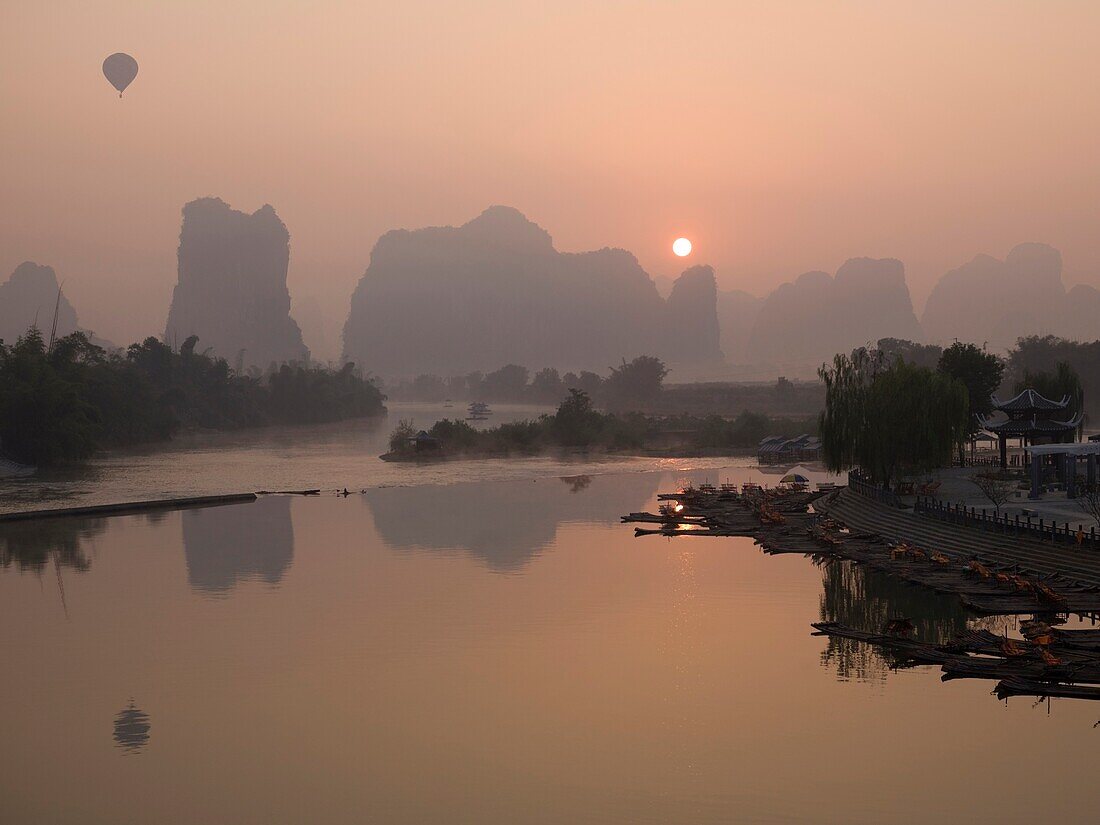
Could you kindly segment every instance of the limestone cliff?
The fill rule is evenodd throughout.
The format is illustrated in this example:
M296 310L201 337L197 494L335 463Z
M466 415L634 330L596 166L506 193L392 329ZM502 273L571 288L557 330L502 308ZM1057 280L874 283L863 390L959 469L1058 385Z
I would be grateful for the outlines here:
M299 328L290 315L290 298L287 286L289 255L289 232L272 207L267 204L253 214L236 211L217 198L201 198L185 205L178 254L178 282L174 289L166 330L167 342L181 343L192 334L199 337L199 350L211 349L234 365L240 359L245 366L267 367L271 362L300 361L310 358Z
M398 376L427 372L445 375L495 369L506 363L604 371L611 365L640 354L656 355L675 365L678 360L704 361L714 357L718 344L713 332L713 274L710 278L710 307L706 307L708 286L685 286L676 312L660 296L652 280L629 251L608 248L578 254L557 252L548 233L514 209L496 205L463 226L389 231L375 245L368 268L355 290L344 332L344 357L379 375ZM684 347L682 341L696 339L700 320L710 344ZM704 315L685 327L686 308L703 306Z
M902 263L894 259L853 258L847 261L832 278L825 272L807 272L793 282L781 285L765 299L756 318L744 363L773 363L793 376L812 375L817 366L832 359L835 354L876 342L879 338L892 337L922 341L922 332L913 310Z
M1068 297L1062 281L1062 260L1059 251L1045 244L1025 243L1012 249L1004 261L981 254L967 263L943 275L930 294L922 318L922 324L929 341L946 344L955 339L988 344L992 349L1007 350L1022 336L1052 334L1089 340L1097 339L1100 326L1094 320L1097 307L1096 291L1086 287L1078 288L1072 298Z

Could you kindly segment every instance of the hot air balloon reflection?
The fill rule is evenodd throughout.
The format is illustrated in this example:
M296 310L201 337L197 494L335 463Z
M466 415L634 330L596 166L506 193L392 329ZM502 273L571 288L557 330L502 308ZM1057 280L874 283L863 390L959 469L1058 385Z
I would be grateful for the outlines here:
M148 743L150 726L149 717L145 712L137 708L132 698L127 708L120 712L115 719L113 737L118 747L128 753L136 753Z
M102 68L104 75L108 80L119 92L119 96L121 99L123 91L127 88L137 75L138 69L137 61L130 55L123 53L116 53L109 56L104 60Z

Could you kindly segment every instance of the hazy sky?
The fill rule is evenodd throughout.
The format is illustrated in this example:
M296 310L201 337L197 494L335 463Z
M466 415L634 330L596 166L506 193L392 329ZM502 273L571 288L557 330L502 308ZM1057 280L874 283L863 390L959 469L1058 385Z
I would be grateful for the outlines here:
M833 270L850 255L893 256L904 260L919 308L936 277L982 251L1001 257L1018 241L1046 241L1063 250L1068 282L1100 283L1099 49L1100 2L639 2L478 2L226 0L35 2L0 0L0 280L25 258L55 266L85 325L120 342L162 332L173 285L181 206L197 196L216 195L249 212L270 202L291 230L291 295L316 297L336 328L377 237L390 228L462 223L495 202L515 206L546 228L562 251L624 246L654 275L676 275L682 267L669 245L681 233L696 242L691 262L714 264L722 287L762 293L808 269ZM113 51L129 51L140 63L140 74L121 101L101 75L100 62Z

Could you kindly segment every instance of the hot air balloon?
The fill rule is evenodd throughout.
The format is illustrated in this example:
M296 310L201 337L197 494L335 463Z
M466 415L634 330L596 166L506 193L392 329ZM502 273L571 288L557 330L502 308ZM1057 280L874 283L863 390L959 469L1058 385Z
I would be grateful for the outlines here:
M137 61L130 55L123 53L116 53L109 56L104 60L102 68L104 76L119 92L120 99L123 92L134 79L138 71Z

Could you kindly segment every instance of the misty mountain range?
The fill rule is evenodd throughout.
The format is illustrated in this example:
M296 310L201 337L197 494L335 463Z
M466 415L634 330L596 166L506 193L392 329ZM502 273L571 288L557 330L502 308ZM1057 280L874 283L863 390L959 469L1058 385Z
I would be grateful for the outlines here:
M1067 291L1062 281L1062 259L1059 251L1045 244L1025 243L1014 247L1003 261L984 255L978 255L968 263L945 274L930 293L922 319L925 335L932 341L971 340L998 350L1011 347L1019 336L1050 334L1081 341L1100 339L1100 290L1080 284Z
M677 280L667 301L660 296L652 280L629 251L609 249L576 254L557 252L548 233L514 209L496 206L462 226L393 231L382 236L373 249L370 264L354 293L344 333L344 356L384 375L421 373L460 374L511 363L600 370L638 354L654 353L673 364L721 363L714 274L708 267L692 267Z
M1099 338L1100 291L1086 285L1064 288L1060 252L1044 244L1020 244L1003 261L984 254L942 276L917 321L900 260L852 258L834 273L808 272L761 298L739 290L719 291L712 268L694 265L676 279L652 278L629 251L608 248L584 253L559 253L547 232L515 209L496 205L462 226L389 231L376 242L367 268L353 294L343 336L343 357L384 378L428 373L451 375L495 369L506 363L599 371L642 353L660 356L681 376L726 378L732 368L752 367L761 375L810 376L834 354L887 337L943 343L959 338L1007 351L1021 335L1052 334L1080 341ZM287 282L290 233L271 206L246 214L215 198L201 198L184 206L177 276L164 339L179 344L192 334L231 364L266 368L272 362L309 360L310 354L292 312ZM0 338L11 342L34 321L48 335L58 294L58 279L52 268L26 262L0 288ZM317 342L324 325L315 301L294 305ZM79 329L76 311L63 295L57 310L59 336Z
M19 265L5 283L0 284L0 340L12 343L30 327L36 324L47 340L52 330L56 311L56 335L60 337L82 329L79 324L76 312L63 291L53 268L27 261ZM101 345L112 346L109 342L97 338L85 329L92 340Z

